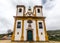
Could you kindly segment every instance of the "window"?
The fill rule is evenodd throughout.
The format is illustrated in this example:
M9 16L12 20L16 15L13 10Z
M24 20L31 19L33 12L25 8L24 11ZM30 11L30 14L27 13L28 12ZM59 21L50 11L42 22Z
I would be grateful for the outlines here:
M27 23L32 23L32 20L28 20Z
M21 28L21 22L17 22L17 28Z
M37 9L38 13L40 13L40 9Z
M31 11L30 7L28 10Z
M19 12L22 12L22 9L20 7Z
M42 29L43 28L42 23L43 22L39 22L39 29Z

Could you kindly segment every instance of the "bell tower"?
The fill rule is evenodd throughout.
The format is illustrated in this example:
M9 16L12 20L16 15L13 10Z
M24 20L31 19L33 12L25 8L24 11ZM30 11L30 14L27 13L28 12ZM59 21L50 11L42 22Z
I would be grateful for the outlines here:
M14 29L12 37L12 41L48 41L48 36L46 31L45 18L42 13L42 6L36 5L33 7L33 11L32 12L31 7L30 5L28 9L26 13L26 7L23 5L17 5L17 11L16 16L14 16L15 21L14 22Z

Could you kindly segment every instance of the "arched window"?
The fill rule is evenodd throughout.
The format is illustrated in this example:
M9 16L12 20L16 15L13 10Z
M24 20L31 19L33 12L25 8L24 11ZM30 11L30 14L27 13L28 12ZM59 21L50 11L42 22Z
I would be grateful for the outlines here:
M32 23L32 20L28 20L27 23Z
M40 13L40 9L37 9L37 12Z
M39 22L39 29L42 29L43 28L42 23L43 22Z
M21 28L21 22L17 22L17 28Z
M22 12L22 9L20 7L19 12Z

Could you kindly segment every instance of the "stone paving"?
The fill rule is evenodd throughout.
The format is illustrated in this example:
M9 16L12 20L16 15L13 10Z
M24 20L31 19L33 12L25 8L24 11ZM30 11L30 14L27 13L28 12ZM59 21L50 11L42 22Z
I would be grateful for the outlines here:
M11 42L11 40L0 40L0 43L60 43L60 41L55 41L43 42Z

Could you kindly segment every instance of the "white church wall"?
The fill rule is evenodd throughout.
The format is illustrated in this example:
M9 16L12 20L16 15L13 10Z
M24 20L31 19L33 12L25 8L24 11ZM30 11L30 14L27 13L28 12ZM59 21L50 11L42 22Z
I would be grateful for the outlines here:
M27 29L28 27L27 20L24 20L24 39L26 42L27 38Z
M16 27L15 36L15 40L21 40L21 36L22 30L22 20L17 20L16 23ZM17 28L17 22L21 22L21 28ZM16 33L20 32L19 33L19 34Z
M34 22L30 25L32 25L33 33L33 40L36 41L36 23L33 19L32 21Z
M38 28L39 40L41 41L45 41L45 35L44 26L43 21L37 21L39 22L37 23L42 22L43 28L41 29L39 29L39 25L38 23ZM41 35L41 33L42 33L42 34Z
M26 19L24 22L24 40L27 40L27 36L28 24ZM32 25L33 33L33 40L36 41L36 28L35 30L36 26L35 22L36 21L32 20L34 22L30 25Z

